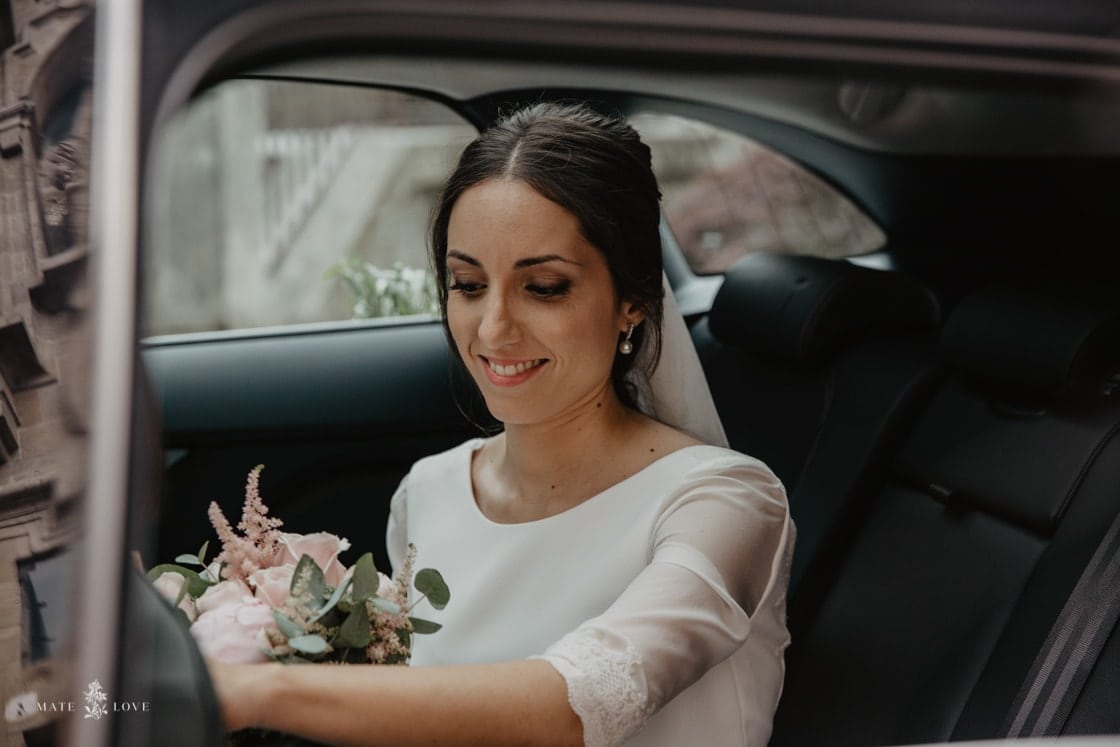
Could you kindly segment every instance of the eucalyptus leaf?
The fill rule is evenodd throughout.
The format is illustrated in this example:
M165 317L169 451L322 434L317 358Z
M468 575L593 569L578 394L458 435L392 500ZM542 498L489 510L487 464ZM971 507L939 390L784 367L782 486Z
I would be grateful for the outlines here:
M198 556L189 553L187 554L180 554L175 559L175 563L183 563L185 564L203 566L203 564Z
M304 654L313 655L323 654L329 650L329 645L321 636L313 634L307 634L288 639L288 644L291 648Z
M431 605L437 609L444 609L450 598L450 591L441 574L436 569L426 568L416 572L414 585L417 590L426 596Z
M364 553L355 563L353 569L353 596L356 601L368 599L376 595L380 584L380 580L373 559L372 553Z
M205 566L205 559L209 543L209 539L203 543L198 552L197 555L200 565Z
M279 611L273 608L272 613L273 617L277 624L279 630L288 639L300 637L306 633L305 629L300 625Z
M337 588L336 588L325 604L319 609L317 613L310 618L308 622L315 622L319 620L334 609L339 602L346 590L352 584L352 578L348 578Z
M384 599L380 597L374 597L369 599L369 603L376 608L390 614L398 614L402 612L402 608L397 604L389 600Z
M323 571L309 555L303 554L297 564L293 574L290 592L294 594L297 586L302 578L307 577L307 589L310 599L310 608L317 610L321 607L326 596L326 584Z
M332 643L335 648L363 648L369 645L371 638L370 621L368 616L362 608L356 607L342 624Z
M178 573L186 579L187 594L196 599L204 593L214 583L200 578L198 572L180 565L169 563L155 566L147 572L148 579L153 582L164 573Z
M413 626L414 633L419 634L431 634L436 632L443 628L441 624L418 618L408 617Z

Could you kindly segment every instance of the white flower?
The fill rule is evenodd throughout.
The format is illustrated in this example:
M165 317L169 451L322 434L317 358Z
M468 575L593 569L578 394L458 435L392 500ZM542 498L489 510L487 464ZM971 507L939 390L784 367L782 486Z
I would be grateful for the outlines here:
M173 571L168 571L161 574L153 583L156 589L172 604L177 600L187 579L181 574ZM178 605L179 609L183 610L192 623L197 617L198 613L195 602L188 594L184 594Z

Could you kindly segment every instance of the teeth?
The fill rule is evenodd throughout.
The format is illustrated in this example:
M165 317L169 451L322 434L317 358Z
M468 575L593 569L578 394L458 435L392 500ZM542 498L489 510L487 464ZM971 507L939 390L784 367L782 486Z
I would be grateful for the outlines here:
M490 369L499 375L508 377L522 373L543 363L543 360L534 360L532 361L522 362L512 365L505 366L496 364L490 361L486 361Z

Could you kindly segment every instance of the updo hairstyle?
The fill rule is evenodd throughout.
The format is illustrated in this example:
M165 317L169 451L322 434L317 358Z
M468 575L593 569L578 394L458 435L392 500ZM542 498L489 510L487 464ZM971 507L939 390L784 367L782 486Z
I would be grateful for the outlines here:
M582 104L537 103L502 117L467 146L439 196L432 225L431 249L441 315L452 349L456 350L447 322L448 278L447 263L449 219L456 201L468 189L490 179L518 179L577 218L583 237L604 255L619 300L631 302L645 318L633 331L634 355L616 354L611 376L615 392L626 405L636 408L635 365L645 381L656 366L660 355L663 294L660 225L660 192L652 170L650 149L621 117L602 114Z

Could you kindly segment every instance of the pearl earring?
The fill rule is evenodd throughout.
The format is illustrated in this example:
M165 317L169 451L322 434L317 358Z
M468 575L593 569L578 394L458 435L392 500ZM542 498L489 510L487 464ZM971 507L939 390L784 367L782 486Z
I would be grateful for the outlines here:
M626 336L619 344L618 349L621 354L628 355L632 353L633 349L633 343L631 342L631 338L634 328L634 324L630 323L626 335Z

